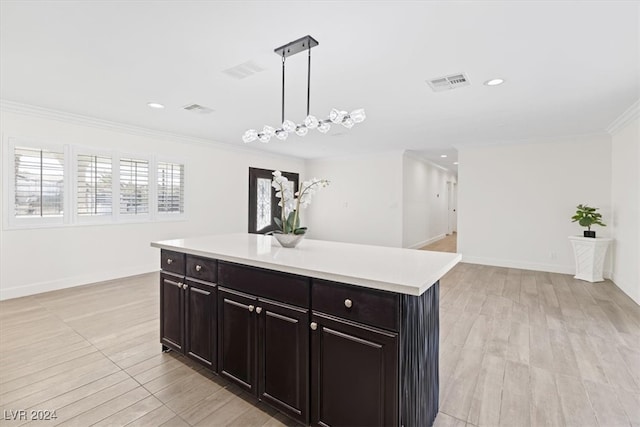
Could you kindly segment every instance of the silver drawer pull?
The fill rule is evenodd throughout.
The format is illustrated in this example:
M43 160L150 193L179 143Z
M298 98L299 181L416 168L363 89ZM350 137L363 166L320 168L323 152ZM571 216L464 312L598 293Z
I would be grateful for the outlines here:
M188 286L187 284L183 284L182 287L185 291L186 290Z
M183 288L182 287L183 284L180 282L179 282L175 285L179 288Z
M252 312L253 312L255 307L253 305L249 305L248 308L249 311Z
M200 265L196 265L195 269L198 273L199 272L202 270L202 266Z
M310 327L310 329L315 331L315 329L316 331L318 326L316 322L311 322Z
M172 264L173 260L170 258L167 259L167 264Z
M353 304L352 300L349 299L345 299L344 304L346 308L351 308Z
M255 311L256 311L257 314L260 314L262 312L262 308L260 307L256 307Z

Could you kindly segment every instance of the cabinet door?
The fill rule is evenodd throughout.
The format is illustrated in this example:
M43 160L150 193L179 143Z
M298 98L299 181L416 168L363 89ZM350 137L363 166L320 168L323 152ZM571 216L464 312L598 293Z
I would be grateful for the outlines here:
M184 313L183 309L184 305L183 300L184 296L183 281L182 277L165 273L161 273L160 280L160 327L161 343L165 346L183 353L184 335Z
M216 370L216 355L215 351L216 343L216 327L217 323L216 312L216 289L215 285L203 284L191 280L187 280L187 287L185 295L185 307L186 311L185 322L185 354L195 360L211 369Z
M255 306L258 300L254 297L224 288L218 288L218 368L220 374L234 381L244 388L255 394L256 362L256 327Z
M259 300L256 309L258 320L258 373L258 398L279 409L290 416L308 425L309 356L309 314L308 310L270 301Z
M314 312L312 316L312 325L311 366L311 416L313 425L330 426L395 426L399 425L398 404L398 345L397 334Z

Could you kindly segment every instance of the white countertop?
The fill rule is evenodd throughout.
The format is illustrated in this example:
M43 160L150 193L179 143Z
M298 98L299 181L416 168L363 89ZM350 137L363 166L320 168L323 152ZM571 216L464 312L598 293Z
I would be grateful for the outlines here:
M273 237L255 234L227 234L151 242L152 247L170 250L284 272L340 282L376 289L402 293L415 296L420 295L456 265L462 259L460 254L365 245L305 239L295 248L282 248Z

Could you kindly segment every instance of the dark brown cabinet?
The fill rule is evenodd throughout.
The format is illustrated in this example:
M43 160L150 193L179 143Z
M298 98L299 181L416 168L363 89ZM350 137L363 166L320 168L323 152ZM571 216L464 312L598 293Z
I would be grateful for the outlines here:
M255 356L256 344L256 321L254 313L257 298L228 289L220 288L218 294L219 315L218 322L218 363L219 373L255 394L256 360Z
M183 352L184 344L184 292L183 288L182 277L163 272L160 276L160 294L161 316L160 329L161 341L164 350L170 348L179 352Z
M213 370L216 370L216 326L217 322L216 313L216 289L215 285L198 282L194 280L187 279L185 293L185 341L184 346L186 355Z
M258 394L260 399L267 402L298 421L308 424L309 412L309 310L259 299L256 309L258 320Z
M163 250L161 259L163 271L160 277L160 304L161 308L160 319L160 333L163 350L171 349L182 353L212 370L216 370L216 327L217 323L216 290L216 284L185 277L185 265L191 265L190 258L182 254ZM206 264L202 263L192 265L199 272L206 268L205 272L215 269L215 261L210 261ZM205 276L215 278L215 275Z
M218 357L220 374L232 380L259 398L292 417L304 423L308 423L308 413L309 363L308 358L309 336L308 327L309 315L308 310L268 300L222 287L218 294L219 314L219 353Z
M399 354L400 298L397 294L322 280L314 279L312 283L311 358L311 424L321 426L400 426L399 403Z
M398 426L398 337L396 333L382 330L320 313L314 311L312 316L311 367L311 425L324 426Z
M259 399L305 425L329 427L348 426L394 426L417 427L432 425L438 412L439 283L435 283L419 296L384 291L202 257L163 249L161 257L162 270L160 277L160 331L163 350L172 349L186 355L237 384Z

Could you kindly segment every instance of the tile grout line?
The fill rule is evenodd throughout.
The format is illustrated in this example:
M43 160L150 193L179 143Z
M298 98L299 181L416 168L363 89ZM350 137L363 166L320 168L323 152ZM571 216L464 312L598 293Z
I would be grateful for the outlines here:
M77 334L106 359L119 369L117 371L110 373L91 382L63 393L64 394L100 380L104 378L119 372L122 372L128 377L123 380L109 387L112 387L122 383L128 379L132 379L138 386L134 388L141 387L150 395L157 399L154 394L150 392L145 388L123 368L116 362L115 362L78 330L69 324L57 313L50 309L39 301L36 302L59 321L72 331ZM106 401L102 402L94 407L75 415L67 421L80 416L96 408L97 407L109 402L129 392L128 390L127 392ZM140 401L139 400L116 412L117 413L129 407L134 405ZM109 417L106 417L92 424L96 424ZM75 403L75 402L65 405L65 407ZM163 405L164 407L164 403L158 399ZM60 396L60 395L53 397L54 398Z

